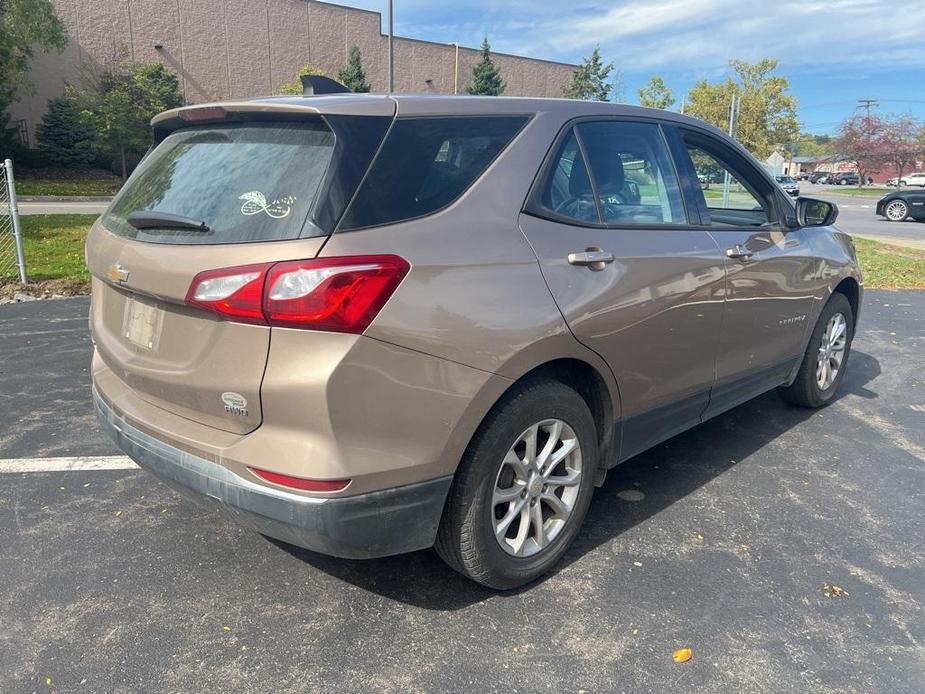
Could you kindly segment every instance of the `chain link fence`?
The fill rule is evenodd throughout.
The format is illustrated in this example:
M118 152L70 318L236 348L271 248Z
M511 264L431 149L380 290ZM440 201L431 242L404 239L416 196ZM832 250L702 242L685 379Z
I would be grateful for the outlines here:
M12 165L11 160L6 159L0 167L0 281L11 279L26 283L26 270L19 219Z

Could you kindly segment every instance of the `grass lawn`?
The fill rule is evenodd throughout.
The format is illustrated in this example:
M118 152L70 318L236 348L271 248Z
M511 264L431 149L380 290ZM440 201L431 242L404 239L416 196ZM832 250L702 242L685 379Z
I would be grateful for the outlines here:
M32 282L59 280L82 284L89 283L89 275L84 264L84 243L87 231L96 219L96 215L27 215L22 217L22 223L28 275ZM864 238L854 237L867 288L925 288L925 251L895 246Z
M56 215L22 215L21 222L28 278L32 282L48 280L71 280L79 282L89 282L89 276L84 263L84 244L87 233L97 215L58 214Z
M823 191L812 193L807 192L806 195L810 197L821 194L843 195L847 196L879 199L885 195L896 190L895 188L877 187L865 187L859 188L856 186L844 186L835 185L827 187L823 193Z
M123 184L121 178L103 170L53 169L23 169L15 170L17 195L22 196L113 196Z
M893 288L898 289L925 288L925 250L921 250L895 246L864 238L853 237L857 249L866 288Z

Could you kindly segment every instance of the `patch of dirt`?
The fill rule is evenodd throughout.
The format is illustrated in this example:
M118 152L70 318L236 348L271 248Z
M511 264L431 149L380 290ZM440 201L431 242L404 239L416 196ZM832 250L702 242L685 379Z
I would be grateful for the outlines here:
M27 296L37 299L44 299L61 298L86 295L90 293L90 283L86 281L70 279L55 279L35 282L30 282L25 284L0 280L0 301L6 300L10 301L15 300L17 296Z

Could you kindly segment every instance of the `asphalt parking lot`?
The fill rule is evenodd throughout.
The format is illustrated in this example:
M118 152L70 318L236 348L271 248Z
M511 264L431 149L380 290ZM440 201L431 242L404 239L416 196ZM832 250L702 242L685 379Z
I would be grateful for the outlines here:
M456 576L430 551L369 562L334 560L268 541L190 503L139 470L4 472L3 460L117 454L99 433L89 400L87 299L0 306L0 692L267 691L512 691L921 692L925 686L925 292L868 291L849 369L838 401L819 413L793 409L768 393L613 470L595 498L584 530L559 571L525 591L495 595ZM694 651L689 663L673 663L672 651L685 645Z

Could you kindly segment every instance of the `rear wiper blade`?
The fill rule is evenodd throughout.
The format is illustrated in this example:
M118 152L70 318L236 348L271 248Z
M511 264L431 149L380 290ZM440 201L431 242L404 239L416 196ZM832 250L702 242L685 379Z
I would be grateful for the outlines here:
M136 229L178 229L203 232L208 232L212 229L203 221L163 212L153 211L134 211L127 216L126 221Z

